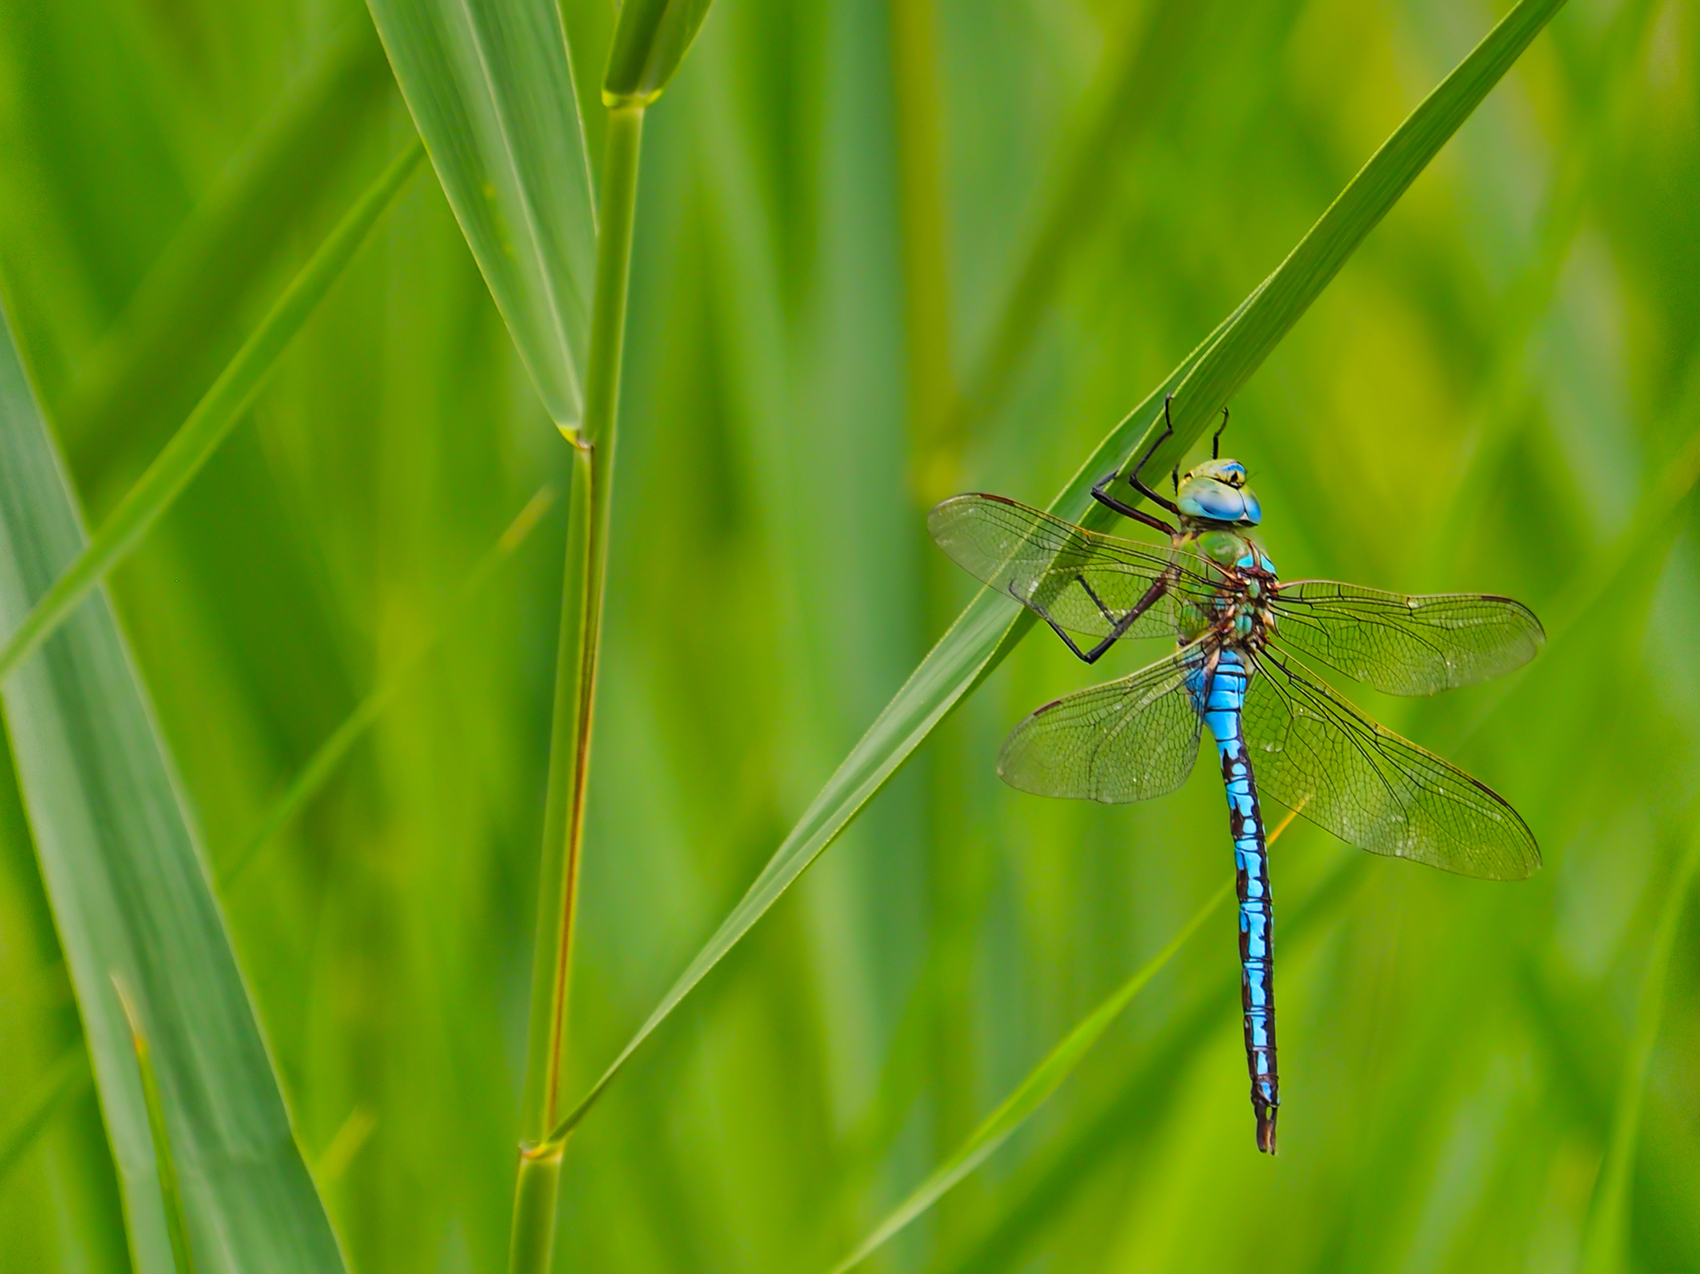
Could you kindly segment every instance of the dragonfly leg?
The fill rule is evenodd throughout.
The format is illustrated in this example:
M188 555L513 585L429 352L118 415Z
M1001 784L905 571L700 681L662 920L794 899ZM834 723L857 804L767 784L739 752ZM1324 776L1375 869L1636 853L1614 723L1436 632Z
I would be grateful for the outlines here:
M1030 600L1026 602L1053 630L1079 659L1088 664L1094 664L1167 591L1169 580L1167 576L1159 577L1126 613L1118 618L1089 585L1083 576L1077 574L1076 580L1112 626L1110 633L1089 650L1083 650L1063 628L1053 619L1045 608ZM1012 584L1009 590L1018 601L1023 600L1014 591Z
M1111 471L1095 485L1091 493L1094 499L1122 516L1137 521L1172 537L1176 530L1171 524L1132 506L1110 494L1108 489L1120 476L1119 471ZM1142 486L1135 481L1136 488Z
M1224 405L1221 424L1214 433L1212 439L1212 459L1219 459L1219 447L1220 439L1229 422L1229 409Z
M1043 619L1076 656L1088 664L1095 662L1113 642L1114 637L1108 638L1090 651L1083 651L1066 630L1056 622L1045 608L1036 601L1023 598L1015 591L1013 582L1006 586L1006 590L1017 601L1029 606L1039 617Z
M1145 484L1140 476L1143 469L1161 445L1174 434L1170 412L1171 394L1164 400L1165 429L1130 468L1127 480L1142 496L1174 516L1180 516L1177 505ZM1124 516L1138 521L1171 536L1175 533L1174 527L1160 519L1136 509L1110 494L1108 488L1119 477L1119 471L1112 471L1096 484L1092 492L1094 499Z
M1171 414L1172 394L1165 396L1164 413L1165 429L1152 443L1132 468L1128 480L1141 494L1174 516L1179 517L1178 505L1145 484L1141 477L1141 472L1160 446L1174 434Z

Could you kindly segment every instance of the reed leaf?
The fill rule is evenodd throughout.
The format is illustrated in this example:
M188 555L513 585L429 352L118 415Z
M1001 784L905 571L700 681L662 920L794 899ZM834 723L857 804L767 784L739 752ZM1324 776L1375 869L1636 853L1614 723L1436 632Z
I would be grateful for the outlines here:
M1187 451L1228 398L1249 378L1411 184L1561 6L1564 0L1522 0L1406 119L1367 162L1286 258L1193 353L1114 428L1047 507L1050 511L1088 526L1106 526L1114 515L1091 501L1090 488L1107 473L1119 469L1158 435L1166 395L1174 394L1174 436L1154 453L1151 469L1163 473ZM959 701L990 674L1032 625L1010 600L982 592L957 619L864 734L734 908L612 1062L555 1130L562 1137L580 1122L644 1041L840 833Z
M276 362L366 240L368 234L410 176L423 153L416 141L395 158L345 215L230 362L176 434L59 577L18 621L0 650L0 679L6 677L60 626L176 500L244 414Z
M370 0L370 7L407 103L456 218L547 410L560 429L576 429L583 411L596 228L590 172L567 40L554 0Z
M88 491L141 464L191 407L199 390L241 343L238 307L289 252L313 213L390 121L395 99L392 79L376 34L364 14L356 13L342 25L252 133L162 250L116 320L87 357L67 396L54 406L53 419L70 464Z
M1090 1049L1133 1000L1215 911L1232 896L1234 886L1231 880L1222 885L1167 944L1099 1004L1035 1065L1018 1085L955 1152L893 1209L844 1260L833 1268L833 1274L846 1274L929 1208L995 1152L1074 1071Z
M121 978L149 1022L161 1099L173 1131L190 1234L205 1271L340 1271L344 1266L326 1216L306 1170L208 878L202 849L127 650L104 594L96 589L33 659L15 669L4 685L5 719L35 850L82 1019L140 1274L164 1274L175 1267L152 1154L147 1109L127 1027L108 979ZM17 623L86 548L80 517L13 344L8 323L0 330L0 620Z

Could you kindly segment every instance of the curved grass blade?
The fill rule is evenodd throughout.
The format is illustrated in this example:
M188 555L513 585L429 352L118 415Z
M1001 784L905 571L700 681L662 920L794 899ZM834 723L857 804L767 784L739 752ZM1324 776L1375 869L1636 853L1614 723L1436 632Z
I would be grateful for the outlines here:
M455 216L551 418L563 430L577 427L583 411L583 374L588 353L590 297L594 270L596 227L589 165L565 34L555 0L369 0L369 5L402 92Z
M222 887L232 887L268 844L318 792L357 741L393 699L422 661L438 646L453 620L459 618L479 595L496 571L526 540L554 503L555 488L547 483L535 493L461 585L449 609L430 630L418 635L347 717L320 746L270 808L245 846L217 869Z
M157 258L115 322L84 361L84 370L54 409L54 422L74 473L98 486L134 456L137 469L164 439L154 428L168 429L191 407L197 391L230 356L240 339L238 308L277 260L290 258L304 221L389 121L394 81L369 18L352 14L236 153Z
M1208 352L1174 397L1173 414L1176 437L1152 459L1153 472L1163 472L1186 451L1204 427L1273 350L1364 239L1563 4L1565 0L1522 0L1411 114L1349 184L1268 280L1233 331Z
M1239 1018L1238 971L1225 961L1200 987L1192 1006L1163 1031L1107 1101L1072 1125L1045 1154L1043 1159L999 1195L998 1206L985 1229L958 1251L933 1265L940 1274L984 1274L1022 1266L1039 1234L1075 1198L1094 1173L1153 1135L1172 1104L1172 1093L1192 1070L1192 1061L1215 1033ZM1370 877L1368 856L1346 853L1302 902L1282 919L1283 950L1289 963L1349 911L1360 887Z
M1522 0L1413 112L1365 165L1294 250L1188 358L1107 436L1046 509L1094 530L1108 525L1114 516L1090 499L1095 480L1125 464L1154 437L1166 393L1175 392L1174 434L1151 461L1153 471L1165 470L1190 448L1228 396L1251 375L1344 263L1564 1ZM938 642L852 750L738 904L581 1101L556 1127L553 1137L565 1136L580 1122L638 1047L847 825L964 695L983 682L1032 625L1029 616L1011 614L1012 601L982 591Z
M853 1252L833 1268L832 1274L845 1274L919 1216L983 1162L1061 1085L1101 1036L1131 1002L1215 911L1233 895L1234 882L1226 881L1167 944L1090 1013L1034 1067L1010 1095L980 1125L962 1146L932 1173L857 1246Z
M189 1230L204 1269L274 1274L343 1270L341 1253L297 1147L273 1069L207 877L198 837L105 594L97 590L4 685L4 710L21 794L46 892L77 999L140 1274L166 1274L174 1265L154 1167L146 1108L126 1025L108 982L115 970L147 1015L160 1096L171 1125ZM80 516L4 320L0 314L0 623L17 621L85 548Z
M164 1108L147 1038L136 1009L119 976L115 972L112 976L113 987L128 1025L143 1093L162 1200L164 1204L169 1239L177 1274L193 1274L194 1265L187 1224Z
M1047 1099L1074 1070L1094 1044L1140 992L1205 922L1234 892L1234 881L1226 881L1163 948L1107 997L1030 1071L1014 1091L987 1117L962 1146L895 1208L831 1274L845 1274L925 1211L989 1157ZM1297 815L1290 812L1266 839L1272 846Z
M168 509L239 420L276 361L359 250L373 226L411 174L424 152L416 140L394 159L343 218L276 303L170 441L95 534L15 626L0 651L0 679L4 679L47 638Z
M1627 1237L1630 1188L1650 1062L1663 1014L1666 986L1681 919L1700 868L1700 834L1691 838L1660 910L1638 996L1634 1026L1612 1117L1610 1138L1585 1225L1580 1268L1587 1274L1611 1274L1627 1268ZM1693 826L1692 810L1684 825Z
M18 1105L22 1108L11 1116L6 1127L0 1131L0 1186L14 1166L33 1145L36 1139L51 1123L54 1117L67 1102L81 1092L90 1079L86 1049L80 1041L68 1048Z

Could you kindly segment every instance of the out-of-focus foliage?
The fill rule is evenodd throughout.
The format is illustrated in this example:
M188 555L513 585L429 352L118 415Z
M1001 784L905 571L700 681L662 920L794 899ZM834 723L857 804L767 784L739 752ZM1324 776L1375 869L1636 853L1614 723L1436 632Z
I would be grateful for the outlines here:
M1045 1109L985 1166L874 1260L893 1270L1571 1269L1578 1256L1658 915L1700 809L1700 548L1689 482L1664 479L1700 427L1700 24L1682 0L1573 0L1239 396L1227 445L1250 466L1284 573L1514 594L1551 621L1550 647L1514 681L1409 704L1351 691L1390 724L1455 757L1510 797L1540 836L1547 867L1522 885L1486 885L1358 855L1343 893L1281 929L1354 852L1296 824L1274 852L1284 1105L1281 1157L1254 1154L1237 1022L1232 922L1205 926ZM1109 426L1275 264L1372 149L1499 13L1471 0L1170 5L1138 0L943 0L895 73L890 5L721 0L646 128L603 684L582 897L572 1087L588 1083L726 911L840 758L970 592L925 542L922 489L984 488L1043 503ZM998 739L1030 707L1153 654L1133 649L1087 669L1031 637L664 1029L573 1137L564 1180L560 1269L824 1269L925 1175L1083 1014L1171 937L1232 868L1212 773L1149 808L1046 803L1002 789L991 770ZM505 1258L558 584L559 518L544 522L310 805L221 895L305 1149L356 1270L500 1270ZM442 613L520 506L567 462L438 187L416 180L287 356L245 422L113 582L113 593L216 864L240 854L299 768ZM79 1L0 11L0 266L22 352L98 524L333 222L410 133L394 88L350 90L347 114L309 111L327 159L219 257L182 244L284 105L327 81L363 11L352 3ZM1700 920L1679 923L1629 1184L1628 1262L1644 1270L1700 1269ZM80 1031L8 766L0 808L0 1128L50 1080ZM20 1269L124 1268L114 1174L90 1089L80 1086L0 1185L0 1228ZM189 260L227 283L177 289L144 396L89 388L166 266ZM605 4L564 4L581 100L595 95L612 24Z

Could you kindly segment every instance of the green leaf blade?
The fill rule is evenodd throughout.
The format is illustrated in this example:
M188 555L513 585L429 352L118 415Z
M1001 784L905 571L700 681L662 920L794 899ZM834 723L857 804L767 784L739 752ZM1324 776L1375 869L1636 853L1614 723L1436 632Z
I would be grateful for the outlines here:
M275 363L365 242L367 236L412 173L423 153L416 140L391 162L332 231L200 401L193 412L96 533L70 558L63 572L11 626L0 652L0 680L10 674L70 616L78 605L135 546L179 496L242 417Z
M1273 274L1237 325L1212 348L1174 398L1175 433L1190 446L1205 425L1273 351L1349 258L1566 1L1524 0L1493 28L1459 66L1419 104L1398 129L1369 160ZM1185 452L1172 442L1158 453L1159 461Z
M604 100L609 106L644 105L656 99L666 88L695 38L711 4L711 0L628 0L620 9L603 88Z
M564 29L553 0L370 0L370 8L404 95L451 207L550 416L563 429L577 426L583 411L583 378L589 343L589 313L595 254L595 220L590 171Z
M1007 1098L988 1116L961 1147L938 1167L854 1249L831 1273L845 1274L923 1213L994 1153L1069 1076L1100 1037L1234 890L1231 880L1220 887L1169 942L1106 998L1037 1063Z
M96 591L5 685L5 716L36 851L81 1014L141 1274L169 1274L174 1265L128 1024L111 991L109 977L116 971L147 1013L163 1101L171 1113L186 1209L202 1270L277 1273L344 1269L333 1232L306 1170L204 867L203 854L105 594ZM14 625L84 547L81 522L5 323L0 318L0 620Z

